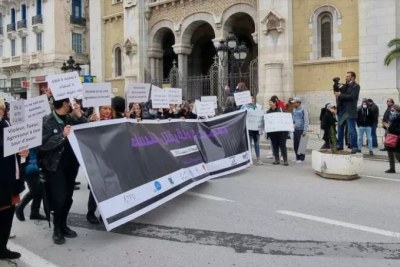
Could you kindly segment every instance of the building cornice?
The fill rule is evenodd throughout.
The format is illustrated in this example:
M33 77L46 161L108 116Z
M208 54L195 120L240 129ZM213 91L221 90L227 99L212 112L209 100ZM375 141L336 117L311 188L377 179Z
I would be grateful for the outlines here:
M295 67L300 66L320 65L335 64L342 63L357 62L359 61L359 57L357 56L355 57L350 57L337 59L331 58L325 58L316 60L312 60L296 61L293 63Z
M102 16L104 17L102 18L104 22L104 23L108 23L106 22L116 20L123 19L124 17L124 16L123 12L119 12L117 13L111 14L106 16Z

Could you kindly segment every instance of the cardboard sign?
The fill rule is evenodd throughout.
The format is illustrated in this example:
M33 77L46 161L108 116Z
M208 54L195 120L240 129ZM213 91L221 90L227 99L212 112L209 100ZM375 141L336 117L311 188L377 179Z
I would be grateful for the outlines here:
M167 88L162 90L167 90L168 94L168 100L169 104L182 104L182 89L178 88Z
M286 131L293 132L294 130L292 114L291 113L281 112L272 112L274 113L269 113L264 115L265 132L269 132Z
M28 149L42 145L42 126L43 122L40 118L40 120L26 122L4 128L4 157L10 156L23 150Z
M247 110L246 125L248 130L252 130L256 131L263 130L264 128L264 111L262 110L255 110L249 109Z
M94 107L107 106L111 105L111 83L84 83L83 86L84 90L83 91L83 96L82 103L83 107Z
M196 108L196 113L198 117L215 116L215 112L214 103L212 102L203 102L196 100L195 104Z
M14 125L26 122L25 121L25 105L24 100L21 100L17 101L12 101L10 104L10 124L13 125Z
M156 86L152 86L151 93L152 107L153 109L160 108L169 108L169 102L168 95L168 91L160 88Z
M201 102L212 102L214 103L214 107L216 110L218 106L217 101L217 96L201 96Z
M126 84L125 89L125 94L127 99L127 103L138 103L147 102L149 101L149 97L151 84L145 83L136 83L132 84Z
M237 106L243 105L247 104L252 103L251 95L249 90L246 90L246 91L235 93L234 94L235 101Z
M55 100L59 100L63 99L70 98L70 99L83 94L83 87L77 72L69 72L69 73L50 75L45 78L48 83L48 87L51 88L52 93Z
M30 121L42 119L44 116L50 114L51 111L47 95L42 95L37 97L36 97L26 100L25 101L25 121Z

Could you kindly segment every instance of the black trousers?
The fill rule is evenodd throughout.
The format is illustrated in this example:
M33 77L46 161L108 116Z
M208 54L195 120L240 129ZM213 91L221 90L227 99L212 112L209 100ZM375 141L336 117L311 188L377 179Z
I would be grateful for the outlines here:
M73 202L73 195L76 177L77 177L79 167L60 163L58 170L54 172L48 171L45 172L47 183L47 192L49 199L50 208L54 211L53 218L54 229L61 229L65 227L68 215Z
M11 207L4 210L0 211L0 253L5 251L7 249L7 245L11 230L14 214L15 210L15 206L11 206Z
M32 213L36 214L39 213L41 201L42 201L42 197L43 193L42 188L42 184L40 183L40 179L39 174L34 174L30 175L26 175L24 178L28 186L29 190L23 197L21 202L19 206L22 210L32 199L31 211L31 215Z
M300 142L303 132L303 130L295 130L293 134L294 138L293 143L294 143L294 147L296 158L296 160L299 160L304 161L305 159L305 154L298 154L298 150Z
M387 152L388 154L390 169L395 170L395 157L399 163L400 161L400 153L389 150Z
M273 154L276 161L279 161L279 150L280 150L284 161L287 161L287 148L286 146L287 132L272 132L274 133L269 133L269 137L270 137L273 150Z
M87 188L90 190L89 194L88 203L88 214L94 214L97 208L97 205L92 193L92 191L90 189L90 187Z

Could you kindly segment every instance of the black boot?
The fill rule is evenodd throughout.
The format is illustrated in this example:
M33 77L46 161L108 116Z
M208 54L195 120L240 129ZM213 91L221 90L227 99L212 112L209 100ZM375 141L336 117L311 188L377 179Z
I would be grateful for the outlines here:
M24 213L23 211L24 207L22 206L22 202L20 205L16 205L15 216L16 214L17 219L21 221L25 221Z
M88 212L86 216L88 222L92 224L98 224L100 223L98 219L95 215L95 213L89 212Z
M7 249L4 249L6 250L0 252L0 259L17 259L21 257L21 254L20 253L11 251Z
M68 227L69 226L64 225L61 230L63 236L67 238L73 238L77 237L77 233Z
M58 245L64 244L66 241L62 232L60 228L54 228L54 230L52 238L54 243Z

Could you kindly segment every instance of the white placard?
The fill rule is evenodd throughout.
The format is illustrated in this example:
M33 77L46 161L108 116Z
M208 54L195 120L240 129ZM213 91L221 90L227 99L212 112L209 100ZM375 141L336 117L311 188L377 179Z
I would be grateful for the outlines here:
M51 90L53 96L55 100L59 100L67 98L73 98L79 95L83 95L83 87L77 72L69 72L69 73L50 75L46 77L46 81L48 82L48 86Z
M248 109L247 112L246 121L247 129L256 131L263 130L264 128L264 111L262 110L256 110Z
M197 100L196 100L195 104L196 108L196 113L198 117L215 116L215 112L214 103L212 102L201 102Z
M212 102L214 103L214 107L216 110L218 106L217 101L217 96L201 96L201 102Z
M168 95L168 91L162 89L158 87L153 85L151 91L152 108L154 109L159 108L169 108L169 102Z
M10 112L9 110L10 116L10 121L11 125L15 125L17 124L24 123L25 121L25 105L24 100L20 100L18 101L14 101L10 102Z
M309 136L307 135L303 136L301 136L298 149L297 154L306 154L307 146L309 138Z
M168 98L169 104L182 104L182 89L178 88L166 88L162 90L166 90L168 93Z
M149 101L149 97L151 84L145 83L136 83L132 84L126 84L125 88L125 92L128 104L131 103L138 103L147 102Z
M237 106L243 105L247 104L252 103L251 95L249 90L246 90L246 91L235 93L234 94L234 98Z
M9 156L24 150L39 146L42 144L42 128L43 120L35 120L37 121L32 121L19 124L4 128L4 157Z
M29 121L42 119L46 115L50 114L51 110L47 96L47 95L43 94L43 95L26 100L25 101L25 121Z
M269 113L264 115L265 132L269 132L286 131L293 132L294 130L292 114L291 113L281 112L272 112L274 113Z
M94 107L107 106L111 105L111 87L112 89L111 83L84 83L83 86L83 96L82 103L83 107Z

